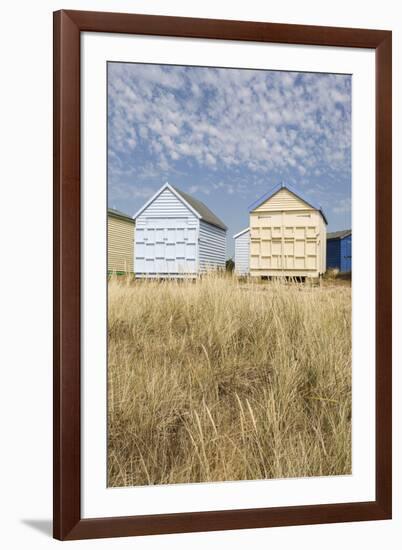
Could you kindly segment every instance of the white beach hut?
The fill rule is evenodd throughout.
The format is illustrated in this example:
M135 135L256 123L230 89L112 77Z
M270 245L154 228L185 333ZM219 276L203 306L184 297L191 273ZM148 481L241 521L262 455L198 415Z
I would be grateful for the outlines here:
M244 276L249 274L249 267L250 245L250 228L247 228L233 236L235 243L235 273L240 276Z
M136 225L135 240L135 275L140 278L157 277L187 277L195 276L210 269L225 268L226 254L226 226L205 204L186 193L166 183L143 206L134 217Z

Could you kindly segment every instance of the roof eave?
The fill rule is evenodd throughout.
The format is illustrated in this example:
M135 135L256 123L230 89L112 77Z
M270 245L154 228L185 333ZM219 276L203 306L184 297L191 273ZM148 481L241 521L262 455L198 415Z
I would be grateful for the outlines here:
M250 227L248 227L246 228L234 235L233 234L233 239L234 239L249 231L250 231Z
M154 195L139 209L133 217L135 219L156 199L165 189L169 189L190 211L200 219L202 219L200 215L171 185L167 181L162 187L158 189Z
M172 188L178 195L185 204L190 208L198 215L199 219L203 221L208 224L226 231L228 227L203 203L198 199L196 199L187 193L184 192L177 188L173 187ZM187 195L191 200L196 200L204 208L210 212L213 217L216 221L209 219L203 215L201 211L198 210L196 205L191 205L186 197Z
M327 236L327 240L341 240L348 237L352 235L352 231L351 230L342 235L331 236ZM335 231L334 233L336 233Z
M109 208L107 213L109 217L110 216L120 219L130 222L135 223L135 219L134 218L129 216L130 215L121 214L117 212L113 212Z
M322 216L324 221L326 225L328 225L328 221L324 212L321 208L318 210Z
M264 202L276 194L280 189L285 188L280 184L278 185L277 185L269 191L267 192L258 199L251 204L250 204L248 208L249 212L251 212L257 208Z
M217 228L222 229L222 230L227 231L227 226L215 224L202 218L201 219L202 221L207 224Z

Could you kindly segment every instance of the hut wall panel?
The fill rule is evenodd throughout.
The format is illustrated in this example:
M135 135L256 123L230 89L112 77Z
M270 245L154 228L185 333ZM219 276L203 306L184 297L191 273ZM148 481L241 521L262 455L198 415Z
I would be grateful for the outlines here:
M169 188L165 188L141 213L136 219L136 244L135 265L136 277L171 277L194 276L210 267L225 267L226 257L226 231L204 221L189 207Z
M249 271L250 253L250 231L246 231L241 235L235 238L235 272L239 275L248 275Z
M352 235L349 235L341 240L341 272L352 272Z
M255 209L256 212L268 210L299 210L305 208L310 208L303 200L297 197L292 193L286 189L281 189L272 197Z
M198 270L198 244L199 218L173 193L169 189L165 189L136 219L136 243L135 266L136 277L182 277L196 274Z
M326 249L327 255L327 268L335 268L339 269L343 273L351 272L352 268L352 236L350 235L344 238L332 239L328 240Z
M108 272L134 272L134 266L133 259L134 255L134 230L135 226L133 222L127 221L108 214Z
M199 265L200 271L205 271L211 268L225 268L226 258L226 231L210 224L200 219L199 238Z
M186 206L182 201L177 198L175 194L168 189L165 189L141 214L136 221L137 226L140 226L142 222L148 218L153 217L157 218L162 217L180 218L181 217L194 219L195 221L199 218L190 210Z
M320 213L297 199L291 203L288 195L294 195L283 190L263 204L264 210L258 208L250 213L250 274L254 276L275 276L275 275L316 277L325 272L326 256L326 226ZM276 201L278 195L282 195L284 203Z
M340 269L341 265L340 258L340 239L332 239L327 242L327 268L336 268Z
M326 257L327 253L326 234L326 225L321 215L320 217L319 215L320 227L319 241L320 247L320 254L321 260L320 267L321 273L325 273L327 268L327 261Z

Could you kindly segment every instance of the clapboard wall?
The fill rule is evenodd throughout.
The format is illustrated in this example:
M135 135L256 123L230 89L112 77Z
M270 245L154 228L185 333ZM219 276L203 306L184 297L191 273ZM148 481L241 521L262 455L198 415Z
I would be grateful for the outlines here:
M135 255L135 270L136 276L141 278L154 277L182 277L195 276L209 269L224 268L226 257L226 229L207 222L203 219L203 215L219 220L204 204L185 193L181 194L180 190L166 183L139 211L135 217L136 222Z
M346 230L327 234L327 268L338 269L342 273L348 273L352 271L352 234L351 230Z
M249 227L234 236L235 244L235 273L240 276L249 275L249 267L250 245L250 232Z
M199 231L199 268L201 272L204 272L210 268L225 268L226 256L226 232L217 227L200 220Z
M107 218L108 240L108 273L132 273L134 270L134 241L135 223L133 219L123 213L109 208Z
M294 189L281 184L259 199L249 208L250 214L250 276L267 277L306 277L317 278L326 271L326 218L321 209L302 197Z

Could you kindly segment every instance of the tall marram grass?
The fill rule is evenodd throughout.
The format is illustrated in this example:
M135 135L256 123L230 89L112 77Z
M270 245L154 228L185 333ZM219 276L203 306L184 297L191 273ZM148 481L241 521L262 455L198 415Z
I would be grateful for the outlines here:
M110 486L118 486L348 474L351 470L351 296L349 287L317 288L294 284L240 284L234 277L208 276L196 281L134 281L110 279L109 287L108 339L108 477Z

